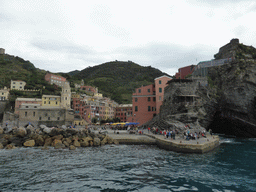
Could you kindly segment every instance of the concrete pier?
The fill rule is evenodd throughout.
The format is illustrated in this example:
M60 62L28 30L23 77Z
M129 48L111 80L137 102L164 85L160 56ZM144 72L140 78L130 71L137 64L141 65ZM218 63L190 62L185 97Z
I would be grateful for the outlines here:
M213 150L217 147L219 146L219 138L217 135L211 136L210 134L206 134L207 138L201 137L200 139L194 140L190 140L188 141L183 138L183 135L176 135L176 139L174 140L170 138L166 139L165 139L163 135L157 135L149 133L149 134L145 133L141 135L137 134L130 134L126 131L117 131L120 133L118 134L111 132L107 134L112 138L116 140L121 144L139 144L152 145L156 145L160 148L172 151L184 153L205 153Z

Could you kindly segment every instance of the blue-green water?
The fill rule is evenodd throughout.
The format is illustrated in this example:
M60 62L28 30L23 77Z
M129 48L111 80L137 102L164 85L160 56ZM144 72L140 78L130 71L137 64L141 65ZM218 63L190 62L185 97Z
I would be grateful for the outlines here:
M182 154L159 149L155 146L111 145L95 148L80 148L74 151L49 149L51 150L42 150L38 148L21 148L13 150L0 150L0 191L107 191L141 191L145 192L156 191L223 191L227 192L236 191L256 191L256 139L233 139L223 138L220 147L212 152L205 154Z

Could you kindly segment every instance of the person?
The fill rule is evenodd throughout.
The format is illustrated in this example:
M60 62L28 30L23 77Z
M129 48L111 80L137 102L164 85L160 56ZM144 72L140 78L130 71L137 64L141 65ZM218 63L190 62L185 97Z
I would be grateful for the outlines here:
M150 131L150 127L148 127L148 134Z
M168 130L166 134L166 138L168 139L170 133L169 130Z
M167 134L165 129L164 132L164 137L166 140L167 135L166 137Z
M175 131L173 131L172 134L173 140L175 140Z
M209 131L210 135L212 135L212 130L210 128Z

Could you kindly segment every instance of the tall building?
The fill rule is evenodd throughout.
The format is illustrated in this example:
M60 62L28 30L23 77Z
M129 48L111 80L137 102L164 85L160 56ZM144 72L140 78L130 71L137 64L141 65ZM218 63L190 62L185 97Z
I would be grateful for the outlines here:
M13 90L24 90L24 88L26 84L26 82L25 81L17 80L11 80L11 85L10 89Z
M132 96L132 103L133 101L132 108L132 116L130 116L126 119L130 122L135 122L140 124L138 125L141 125L149 121L160 112L160 108L164 99L164 89L167 85L167 82L172 79L171 78L167 76L162 76L155 79L155 83L150 85L144 86L141 87L136 89Z

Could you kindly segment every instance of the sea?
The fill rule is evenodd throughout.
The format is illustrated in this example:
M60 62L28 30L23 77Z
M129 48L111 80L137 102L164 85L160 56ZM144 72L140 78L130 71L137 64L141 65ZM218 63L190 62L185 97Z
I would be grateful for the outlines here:
M66 149L55 149L43 150L40 148L19 148L12 150L0 150L0 192L11 191L53 191L70 192L74 191L103 192L147 192L190 191L217 192L221 191L225 192L256 191L256 139L229 138L221 137L220 146L212 152L201 154L186 154L173 152L160 149L156 146L140 145L107 145L99 147L78 148L73 151Z

